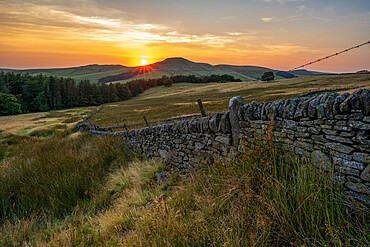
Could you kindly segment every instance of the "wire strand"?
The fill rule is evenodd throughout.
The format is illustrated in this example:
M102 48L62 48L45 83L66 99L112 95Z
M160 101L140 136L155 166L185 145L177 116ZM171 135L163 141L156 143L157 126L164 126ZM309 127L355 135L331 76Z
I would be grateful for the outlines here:
M327 59L341 54L360 47L366 45L370 43L370 41L367 41L367 42L357 45L347 49L343 50L339 52L337 52L328 56L315 60L300 66L294 68L289 70L290 72L307 66Z

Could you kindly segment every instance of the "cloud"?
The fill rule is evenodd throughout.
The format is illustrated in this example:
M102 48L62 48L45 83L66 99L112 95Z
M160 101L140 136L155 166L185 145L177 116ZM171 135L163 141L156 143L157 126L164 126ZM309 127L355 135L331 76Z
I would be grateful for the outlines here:
M37 33L44 36L59 32L58 39L93 40L107 42L111 43L117 46L135 46L158 43L177 44L193 44L214 47L224 47L226 43L234 42L229 36L209 33L197 34L177 32L176 28L154 23L147 23L134 20L126 16L115 17L99 15L93 10L93 15L79 13L74 13L73 10L56 6L47 6L32 4L27 4L30 11L24 12L21 11L24 5L13 5L13 11L7 12L6 8L0 8L0 15L12 23L5 24L8 30L12 25L14 29L12 31L21 35L27 32L34 35ZM0 28L4 28L4 24L0 24Z
M237 32L228 32L225 34L232 36L239 36L243 35L243 33Z
M260 19L263 21L266 22L272 22L274 18L270 17L265 17Z
M259 18L264 22L269 23L273 23L283 21L288 21L295 20L299 18L299 16L295 15L291 16L284 17L280 18L268 17Z

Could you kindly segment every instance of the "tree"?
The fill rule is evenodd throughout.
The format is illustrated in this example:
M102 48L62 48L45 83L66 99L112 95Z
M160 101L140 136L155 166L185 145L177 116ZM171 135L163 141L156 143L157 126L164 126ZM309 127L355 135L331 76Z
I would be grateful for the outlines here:
M46 111L50 110L50 108L48 104L48 100L44 92L40 92L32 102L31 105L33 105L34 112L35 111Z
M117 90L117 94L120 99L121 100L123 101L132 98L131 91L130 91L128 86L125 84L124 84L119 83L115 84Z
M22 113L21 108L21 104L20 104L15 96L11 94L0 93L0 115L2 116L7 115L18 114Z
M165 87L169 87L174 83L173 80L172 80L168 78L166 78L163 83L163 84Z
M261 79L263 80L261 81L270 81L274 80L274 73L270 71L268 72L266 72L263 74Z
M117 94L117 90L115 86L111 83L110 83L108 87L108 98L109 102L115 102L119 101L119 98Z

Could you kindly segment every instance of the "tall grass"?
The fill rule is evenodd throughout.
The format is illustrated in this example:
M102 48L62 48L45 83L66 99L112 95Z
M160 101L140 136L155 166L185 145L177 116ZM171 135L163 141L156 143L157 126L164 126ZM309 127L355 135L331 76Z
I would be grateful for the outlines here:
M368 211L362 210L355 212L345 206L346 202L339 184L335 180L332 173L326 173L316 170L308 160L302 160L275 145L270 134L256 139L255 143L250 144L230 162L219 162L205 166L187 185L188 186L167 202L142 216L132 218L138 226L135 230L135 235L126 239L124 245L141 246L262 246L365 246L369 244L369 227L366 223L369 219Z
M293 153L277 145L270 132L255 139L229 161L217 161L204 164L198 172L184 179L173 175L169 182L162 184L156 182L156 174L165 169L164 164L154 161L136 161L127 163L132 158L123 143L109 137L94 138L84 135L74 138L64 138L45 140L11 158L0 168L1 218L5 222L0 225L0 245L28 246L369 246L369 212L360 207L352 208L345 206L351 204L343 196L341 185L334 178L334 173L317 170L309 160L302 160ZM141 207L165 192L168 198L143 209Z
M38 214L42 213L51 217L60 217L70 212L81 200L88 199L110 170L117 166L126 165L131 160L132 156L126 147L124 143L113 139L109 137L95 138L86 135L82 135L77 138L52 138L39 143L32 140L21 143L22 147L19 146L17 155L10 158L0 166L0 221L15 219L19 219L30 214Z

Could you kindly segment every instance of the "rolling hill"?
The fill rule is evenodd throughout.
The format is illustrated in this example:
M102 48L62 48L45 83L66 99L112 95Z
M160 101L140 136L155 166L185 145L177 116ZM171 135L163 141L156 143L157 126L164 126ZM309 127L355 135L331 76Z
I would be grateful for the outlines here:
M127 81L128 80L144 78L157 78L163 75L169 76L178 75L188 75L193 74L197 76L204 76L214 74L218 75L225 74L231 75L242 80L255 80L259 78L267 71L278 72L278 70L265 67L253 66L215 65L204 63L198 63L179 57L174 58L168 58L162 61L145 66L132 67L128 67L121 65L99 65L95 64L77 67L66 68L44 69L15 70L9 69L0 69L0 71L19 73L40 74L65 77L71 77L77 80L82 80L87 79L94 83L101 82ZM289 72L297 76L303 76L319 74L323 74L324 73L304 70L296 70L298 71ZM276 76L276 79L283 79L283 77Z

